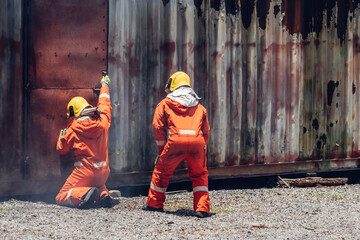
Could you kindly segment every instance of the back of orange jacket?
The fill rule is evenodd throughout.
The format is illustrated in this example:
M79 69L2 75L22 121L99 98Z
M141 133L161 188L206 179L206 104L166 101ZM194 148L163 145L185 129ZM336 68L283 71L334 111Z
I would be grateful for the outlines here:
M207 111L200 103L193 107L186 107L179 103L169 98L165 98L160 102L155 111L153 122L153 128L159 154L162 152L166 143L176 142L180 144L185 144L191 142L198 142L202 140L205 147L208 143L210 129L207 116Z

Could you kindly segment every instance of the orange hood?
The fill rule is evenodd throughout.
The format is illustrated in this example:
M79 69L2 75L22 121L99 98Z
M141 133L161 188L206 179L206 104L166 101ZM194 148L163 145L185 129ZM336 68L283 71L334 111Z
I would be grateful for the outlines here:
M165 103L174 111L182 114L186 113L189 109L189 107L184 106L178 102L175 101L169 98L166 98Z

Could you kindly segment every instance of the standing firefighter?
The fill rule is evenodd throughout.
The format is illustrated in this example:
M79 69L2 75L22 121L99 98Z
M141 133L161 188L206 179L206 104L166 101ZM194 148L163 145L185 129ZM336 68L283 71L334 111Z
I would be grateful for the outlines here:
M57 146L57 150L60 154L64 155L73 149L75 158L75 168L56 197L56 203L63 205L74 206L81 209L86 209L97 206L112 208L112 199L108 190L105 185L110 173L108 155L108 132L111 122L111 113L112 109L110 99L109 90L110 78L105 74L101 81L101 86L98 105L94 109L83 97L75 97L71 99L67 107L67 118L74 118L65 130L61 130Z
M159 156L153 172L147 203L146 210L153 211L163 211L163 205L166 197L165 194L170 178L178 164L185 159L189 168L189 175L192 181L194 203L193 208L197 217L203 218L209 216L210 204L208 189L208 173L206 165L206 147L208 143L210 129L208 121L206 109L199 103L199 98L191 87L191 82L189 77L186 73L178 71L169 78L164 91L168 93L167 97L160 102L155 111L153 122L153 128Z

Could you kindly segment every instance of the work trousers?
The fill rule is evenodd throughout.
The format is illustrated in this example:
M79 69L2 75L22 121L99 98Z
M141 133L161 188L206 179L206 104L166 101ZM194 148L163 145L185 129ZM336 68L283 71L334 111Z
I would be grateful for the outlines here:
M105 185L109 175L110 171L108 167L94 168L89 168L82 165L75 168L68 178L56 197L56 203L58 204L77 207L82 201L83 196L92 188L95 187L99 189L100 196L107 195L111 195Z
M193 192L193 208L195 212L199 211L210 212L210 203L208 191L208 173L206 165L206 146L202 137L184 138L178 138L167 142L161 154L153 172L147 203L147 206L158 208L162 208L166 197L165 193L169 182L169 180L179 163L185 159L189 169L189 175L192 182Z

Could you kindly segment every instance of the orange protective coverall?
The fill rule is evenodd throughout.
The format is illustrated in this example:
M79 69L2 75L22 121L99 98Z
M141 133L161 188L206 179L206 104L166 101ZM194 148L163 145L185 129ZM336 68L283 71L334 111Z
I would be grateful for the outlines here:
M67 179L61 190L56 197L56 202L59 204L77 207L82 201L82 197L93 187L98 187L101 198L104 195L110 195L108 190L105 185L110 173L108 155L108 132L111 122L111 113L112 109L110 100L109 89L107 86L103 86L100 92L98 106L101 112L100 117L82 120L76 119L71 122L67 127L67 131L65 135L58 140L57 145L57 151L63 155L67 154L70 150L74 150L75 162L73 171Z
M160 102L155 111L153 122L153 129L158 149L159 157L158 161L153 172L147 203L147 207L162 208L166 197L165 194L170 178L178 164L183 160L186 159L189 169L189 175L192 182L194 202L193 208L195 212L200 211L209 212L210 208L210 203L208 191L208 173L206 165L206 147L208 143L210 129L206 110L200 103L193 107L186 107L175 101L169 98L165 98Z

